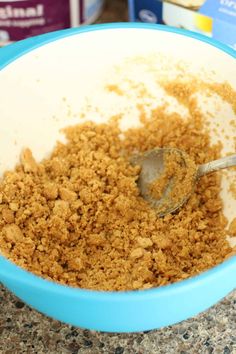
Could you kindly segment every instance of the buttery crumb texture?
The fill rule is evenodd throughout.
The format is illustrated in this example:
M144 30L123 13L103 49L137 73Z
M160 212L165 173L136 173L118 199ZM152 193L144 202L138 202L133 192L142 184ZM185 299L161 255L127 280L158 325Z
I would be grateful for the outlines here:
M22 152L20 164L14 170L5 173L0 183L0 249L2 254L20 266L38 275L51 280L77 287L101 290L121 290L144 289L172 283L195 275L220 263L233 252L226 239L225 227L227 223L222 211L222 201L219 196L220 186L220 177L216 173L203 177L188 201L178 213L161 218L140 195L136 182L139 174L139 166L130 165L130 158L135 151L143 152L158 147L174 147L184 150L197 165L218 158L220 151L220 145L211 146L209 136L203 128L203 117L187 91L184 99L191 107L188 119L184 120L176 113L167 113L165 107L155 110L150 118L142 117L142 127L130 129L121 135L117 119L104 124L86 123L65 129L67 143L58 143L49 158L37 163L28 148Z
M175 149L165 149L163 155L163 170L160 174L157 179L150 183L148 187L151 198L161 202L155 206L156 211L160 215L166 214L169 210L173 210L177 207L182 205L184 201L188 198L190 194L193 190L196 180L197 168L194 162L185 152L181 152Z

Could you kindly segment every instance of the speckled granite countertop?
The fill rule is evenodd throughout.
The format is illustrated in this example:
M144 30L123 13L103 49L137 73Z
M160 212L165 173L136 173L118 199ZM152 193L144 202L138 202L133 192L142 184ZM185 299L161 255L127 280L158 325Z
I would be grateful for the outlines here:
M221 302L201 315L177 325L159 330L136 334L110 334L93 332L74 328L48 318L29 308L16 298L0 285L0 354L65 354L69 353L74 354L163 354L236 354L236 291L232 293ZM108 0L103 14L97 22L127 21L127 16L126 0Z
M212 354L236 354L236 292L232 293L220 303L203 314L174 326L169 327L159 330L135 334L112 334L93 332L85 330L77 329L71 326L65 325L44 316L31 309L18 300L2 287L0 287L0 354L34 354L107 354Z

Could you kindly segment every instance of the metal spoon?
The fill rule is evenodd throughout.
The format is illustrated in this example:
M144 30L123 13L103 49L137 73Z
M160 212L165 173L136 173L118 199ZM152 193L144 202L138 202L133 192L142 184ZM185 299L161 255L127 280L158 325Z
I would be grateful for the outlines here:
M171 192L175 186L175 182L174 177L169 180L161 199L154 199L150 192L150 184L160 178L164 170L164 155L167 153L176 152L181 158L181 168L188 169L188 164L186 160L186 153L181 150L174 148L158 148L145 152L144 154L135 156L132 160L133 163L141 167L139 178L137 182L142 197L148 201L156 209L160 217L176 211L183 206L183 205L189 198L194 189L195 185L201 177L212 172L229 167L236 166L236 154L215 160L197 167L192 179L192 187L191 192L181 195L179 199L174 201L170 198Z

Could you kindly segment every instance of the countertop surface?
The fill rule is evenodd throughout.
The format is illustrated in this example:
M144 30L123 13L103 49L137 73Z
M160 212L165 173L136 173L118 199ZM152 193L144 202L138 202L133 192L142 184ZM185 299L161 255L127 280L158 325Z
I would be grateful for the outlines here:
M28 307L7 291L4 287L0 285L0 354L21 354L25 353L50 354L78 354L82 353L87 354L167 354L175 353L180 354L236 354L236 290L217 305L200 315L176 325L159 330L135 334L111 334L94 332L78 329L48 318ZM102 16L98 19L98 23L104 22L127 21L127 9L125 0L108 0Z

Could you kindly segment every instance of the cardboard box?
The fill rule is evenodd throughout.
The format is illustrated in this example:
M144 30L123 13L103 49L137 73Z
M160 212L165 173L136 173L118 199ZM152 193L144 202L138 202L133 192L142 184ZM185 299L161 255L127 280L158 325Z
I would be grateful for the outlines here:
M168 1L162 0L129 0L129 7L130 21L144 22L165 24L171 26L183 28L200 33L220 41L232 47L236 50L236 0L172 0Z

